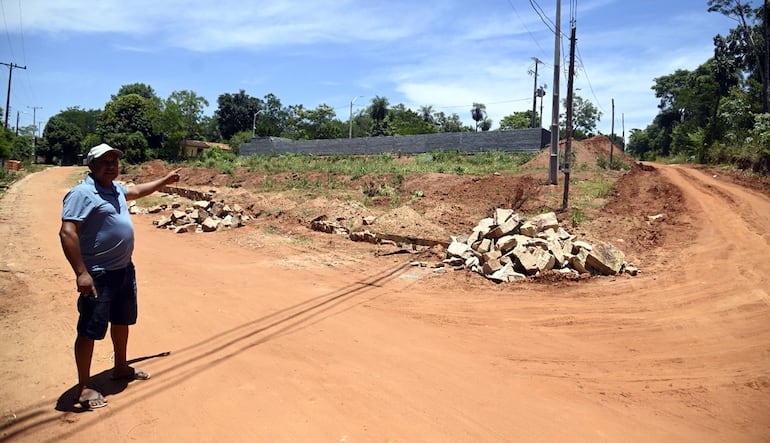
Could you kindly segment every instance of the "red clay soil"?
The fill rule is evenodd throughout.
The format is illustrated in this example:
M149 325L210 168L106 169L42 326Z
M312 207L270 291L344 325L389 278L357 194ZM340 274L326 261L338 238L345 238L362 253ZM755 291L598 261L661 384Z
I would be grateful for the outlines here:
M93 362L94 386L107 396L108 407L86 412L72 404L76 377L72 353L77 314L74 278L57 242L61 199L83 168L54 168L27 176L0 198L0 377L0 441L80 441L101 438L129 441L770 441L770 198L760 181L748 186L719 171L627 161L630 170L602 176L615 183L611 194L585 202L585 221L573 228L571 211L558 212L563 225L581 238L609 240L643 271L639 275L495 284L466 270L437 275L431 268L410 266L411 261L440 260L440 247L424 251L351 242L340 236L311 231L306 222L321 214L355 223L366 214L388 221L380 227L429 236L465 234L494 207L508 205L528 214L559 206L563 187L544 184L548 172L535 165L526 175L477 177L433 175L408 179L400 190L404 195L425 194L393 213L388 206L361 206L342 199L250 192L247 186L227 187L227 179L209 171L182 170L183 186L206 188L213 178L218 195L247 207L257 217L243 228L214 233L178 235L153 227L154 215L134 216L141 320L132 330L128 357L153 376L150 381L111 382L111 347L108 341L97 343ZM597 179L594 154L582 169L579 154L573 168L574 201L590 197L578 193L580 183ZM141 181L165 172L163 165L148 165L128 178Z

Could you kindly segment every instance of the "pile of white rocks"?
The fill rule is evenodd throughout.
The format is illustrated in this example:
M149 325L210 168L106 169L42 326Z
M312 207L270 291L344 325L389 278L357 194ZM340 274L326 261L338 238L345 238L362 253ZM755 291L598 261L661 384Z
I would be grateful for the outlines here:
M496 209L493 217L482 219L469 235L453 238L447 249L447 257L443 262L457 269L467 269L478 273L495 282L508 282L524 278L548 271L555 271L574 274L615 275L625 272L634 276L639 271L634 265L625 262L624 253L609 243L597 242L591 244L579 240L560 226L555 213L549 212L527 219L508 209Z
M138 213L161 214L160 218L152 222L159 228L163 228L171 230L176 233L197 232L212 232L224 229L241 227L250 219L249 215L245 214L243 208L236 204L231 206L222 201L201 200L193 202L191 206L184 207L176 201L170 205L162 204L149 208L143 209L136 206L134 201L129 202L131 213Z

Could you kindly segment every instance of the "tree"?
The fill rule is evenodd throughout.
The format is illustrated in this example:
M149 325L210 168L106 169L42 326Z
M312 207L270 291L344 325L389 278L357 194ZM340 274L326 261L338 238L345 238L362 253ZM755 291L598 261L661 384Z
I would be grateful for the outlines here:
M586 100L576 94L573 98L572 109L572 137L578 140L581 140L593 136L598 122L601 118L602 114L590 101ZM560 126L561 131L566 130L565 123L566 119L562 116ZM567 102L565 98L562 103L566 111Z
M486 108L484 104L478 103L473 103L471 111L470 110L472 119L476 122L476 126L475 130L478 131L482 123L487 117Z
M9 158L17 160L26 160L30 158L33 152L32 143L32 136L34 128L34 125L29 125L24 128L24 130L20 130L19 136L14 137L11 145L10 156Z
M631 129L629 137L629 141L626 152L642 160L649 159L654 159L654 147L652 145L650 137L656 128L650 124L646 130L642 130L637 128ZM648 153L652 153L653 155L648 156Z
M202 136L200 137L208 141L216 142L220 142L222 139L222 137L218 127L218 122L216 118L212 116L202 116L200 124Z
M172 92L170 96L166 99L165 106L166 110L172 108L177 113L182 122L185 137L191 139L196 139L201 138L201 123L205 107L209 106L208 100L192 91L186 90Z
M353 113L352 120L352 133L353 137L359 137L366 136L373 133L374 121L369 114L366 109L361 109Z
M271 93L267 93L262 100L263 106L263 111L257 115L257 123L256 134L263 136L280 136L284 131L289 114L288 109L284 108L279 98Z
M84 137L90 134L95 134L97 131L99 117L102 111L98 109L94 109L84 110L77 107L70 107L58 114L63 119L75 125L80 129L81 133Z
M425 121L425 108L419 113L406 108L402 103L390 110L389 117L389 125L395 135L408 135L427 134L439 132L437 126L429 121Z
M730 31L727 37L716 35L715 40L721 40L724 45L718 45L717 50L724 52L727 59L737 60L746 71L760 82L762 86L762 113L770 112L770 100L768 96L768 82L770 49L768 31L768 2L764 0L764 5L755 9L747 2L739 0L708 0L708 12L718 12L737 21L739 25Z
M444 112L437 112L434 116L439 132L445 133L468 132L473 131L472 127L463 126L461 119L457 113L453 113L447 116Z
M4 127L0 127L0 159L4 160L9 158L11 154L12 147L14 135L12 131Z
M729 94L729 89L738 84L738 80L728 61L711 59L693 71L679 70L670 75L656 78L653 89L660 100L659 107L660 111L654 122L664 133L660 140L666 145L657 147L663 155L680 154L698 157L699 161L703 160L710 145L719 138L723 130L718 121L718 114L721 98Z
M306 110L301 105L296 107L292 108L290 113L292 116L289 120L292 130L289 138L301 140L341 138L345 132L344 124L335 118L336 114L333 107L323 104L312 110ZM288 132L283 133L289 135Z
M247 95L244 90L240 90L237 94L232 94L226 93L219 96L217 102L219 107L215 112L215 117L217 121L219 130L223 139L228 140L235 134L241 131L247 130L251 130L258 112L264 112L265 105L260 99Z
M76 162L77 156L80 152L81 141L83 137L81 132L76 125L57 115L49 119L44 130L43 135L45 142L44 147L39 150L38 154L44 156L45 163L54 163L55 160L59 160L64 165L70 165Z
M503 117L499 124L499 129L502 130L527 129L531 127L532 115L532 110L528 110L521 112L514 112L513 114Z
M164 135L164 141L160 157L168 159L178 159L182 153L181 142L188 139L197 140L201 138L204 131L201 124L204 107L209 104L206 99L189 90L173 91L165 101L163 108L161 120L161 130Z
M162 136L160 132L161 104L159 98L149 99L137 94L120 95L114 100L106 104L104 112L100 115L97 130L103 141L115 147L124 151L126 160L131 163L143 162L149 159L156 158L156 151L161 148ZM136 140L137 136L142 138L146 141L142 144Z
M134 84L122 85L117 94L111 96L111 101L114 101L118 98L122 96L134 94L138 95L146 99L154 99L158 98L153 88L150 86L143 83L132 83Z
M420 106L419 111L422 120L428 123L435 124L435 121L433 107L428 105L422 105L424 106Z
M387 116L389 103L387 98L384 97L376 96L371 101L368 111L369 115L373 121L371 136L377 136L388 135L389 131L385 120Z

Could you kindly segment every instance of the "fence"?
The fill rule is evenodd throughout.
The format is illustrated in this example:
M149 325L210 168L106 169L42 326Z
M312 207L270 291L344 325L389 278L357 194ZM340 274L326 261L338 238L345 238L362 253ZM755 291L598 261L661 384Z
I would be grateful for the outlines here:
M308 140L295 141L278 137L258 137L240 145L238 155L247 156L256 154L264 155L292 153L318 155L346 154L351 155L374 155L386 153L399 154L416 154L441 151L474 153L492 151L523 152L537 153L541 151L550 141L550 132L541 128L519 130L428 134L405 136L367 137L344 139Z

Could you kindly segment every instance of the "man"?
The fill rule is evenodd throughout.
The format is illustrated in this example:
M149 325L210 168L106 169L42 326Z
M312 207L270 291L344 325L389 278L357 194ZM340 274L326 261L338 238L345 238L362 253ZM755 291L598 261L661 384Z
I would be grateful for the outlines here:
M113 379L147 380L151 377L148 373L131 367L127 361L127 347L129 327L137 322L136 281L134 267L131 260L134 244L133 226L128 210L127 202L151 194L166 185L179 181L179 168L157 180L127 188L114 182L119 173L119 160L124 153L106 144L100 144L89 151L86 162L91 172L83 180L69 191L63 201L62 222L59 235L64 253L76 276L79 318L77 326L77 336L74 347L78 377L77 402L87 408L102 408L108 403L101 393L89 387L91 363L95 341L105 338L109 323L114 352Z

